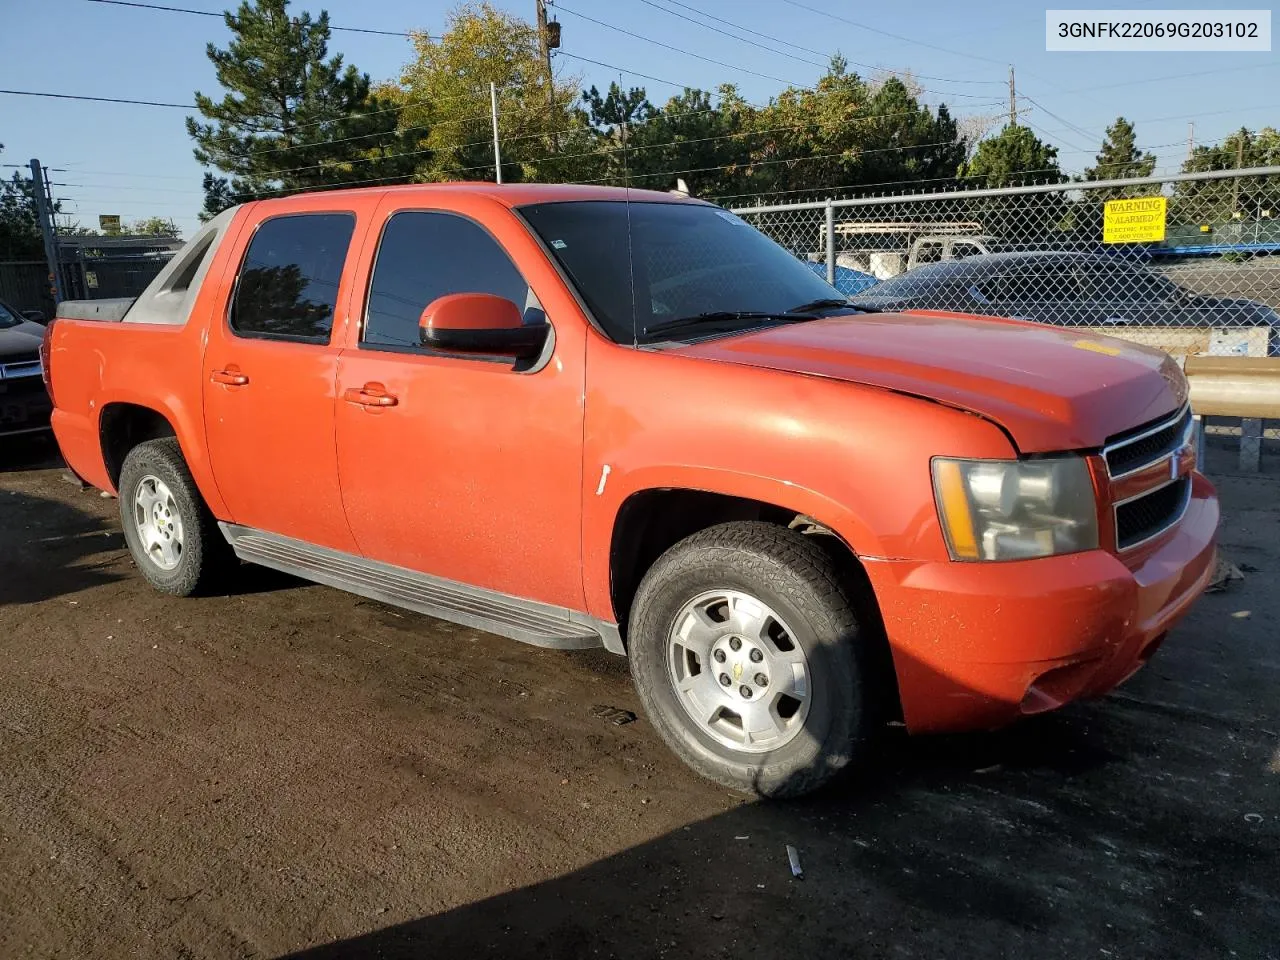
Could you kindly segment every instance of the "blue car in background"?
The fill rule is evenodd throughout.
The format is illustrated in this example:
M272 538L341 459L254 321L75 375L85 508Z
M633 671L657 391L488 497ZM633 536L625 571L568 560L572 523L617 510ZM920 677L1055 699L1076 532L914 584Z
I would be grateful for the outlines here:
M875 276L845 267L837 265L835 269L835 278L834 285L838 291L846 296L852 296L863 291L879 282ZM805 265L822 278L826 278L826 263L804 260Z

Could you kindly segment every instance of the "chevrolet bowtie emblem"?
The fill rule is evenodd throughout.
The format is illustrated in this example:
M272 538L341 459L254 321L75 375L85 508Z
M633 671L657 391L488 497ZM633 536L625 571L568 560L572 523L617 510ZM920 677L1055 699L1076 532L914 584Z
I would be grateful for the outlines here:
M735 681L740 680L742 675L743 669L741 663L735 663L732 669L733 677Z

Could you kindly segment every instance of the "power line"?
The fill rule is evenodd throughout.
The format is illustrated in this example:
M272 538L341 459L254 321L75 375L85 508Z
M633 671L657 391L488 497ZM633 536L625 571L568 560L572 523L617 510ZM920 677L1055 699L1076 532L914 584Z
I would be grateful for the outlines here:
M813 7L791 0L783 0L792 6L839 21L858 28L904 42L913 44L953 55L996 64L1006 65L1006 61L999 60L949 48L914 39L877 28Z
M657 177L674 177L685 174L719 171L737 167L752 168L785 163L794 164L849 156L850 151L840 151L833 153L794 158L781 158L763 161L751 161L698 168L657 172L646 174L629 174L630 179L641 179ZM954 145L955 141L949 141L852 151L856 159L866 155ZM587 183L602 183L617 177L606 177L580 182Z
M624 152L629 154L666 147L699 144L739 138L805 129L820 125L820 121L810 121L805 123L760 130L747 130L711 137L666 141L655 144L630 145L607 148L569 155L553 154L531 159L513 161L519 164L535 164L549 161L582 158ZM871 122L916 115L914 110L896 113L852 118L845 123ZM914 149L925 145L904 145L868 151L854 150L856 154ZM451 172L464 172L492 167L490 163L468 167L458 168ZM751 165L754 161L746 160L741 165Z
M741 137L805 129L817 125L817 120L800 124L761 130L747 130L710 137L670 141L654 144L596 149L576 154L550 154L537 158L513 161L520 164L533 164L550 161L575 159L620 152L658 149L663 147L712 142ZM277 177L283 174L403 158L433 152L434 147L378 157L360 158L262 172L262 176ZM648 118L629 124L630 128L662 120L674 120L684 116L704 114L711 110L675 112L658 111ZM905 111L896 113L850 118L846 124L861 123L915 116L917 111ZM544 132L500 139L500 143L506 144L529 139L540 139L546 137ZM492 168L492 162L454 169L454 173ZM490 141L486 139L449 148L457 151L472 146L487 146ZM763 109L753 104L747 104L757 110ZM812 91L816 95L823 95L822 91Z
M747 33L770 40L783 46L824 57L829 56L825 52L785 41L754 30L732 21L726 20L676 0L666 0L670 5L683 8L713 21L733 27ZM655 5L649 0L640 0L651 6ZM679 16L672 11L668 10L666 12ZM657 9L666 9L661 7Z
M693 24L768 52L798 60L813 66L824 67L826 64L783 52L774 47L767 46L758 42L729 32L709 24L703 23L685 14L660 6L652 0L640 0L641 3Z
M1108 90L1121 87L1214 75L1222 73L1236 72L1280 65L1280 61L1274 60L1258 60L1244 65L1170 75L1150 77L1143 77L1138 79L1067 90L1062 92L1072 94Z
M562 49L558 52L558 56L564 56L572 59L613 70L625 74L683 89L696 89L691 85L680 83L637 71L571 53Z
M203 16L221 19L228 17L234 21L239 19L233 15L210 11L139 2L132 0L88 0L100 4ZM388 36L407 39L411 34L404 31L393 31L368 28L339 26L330 24L330 30L337 31Z
M196 109L195 105L132 99L66 94L50 92L6 89L0 89L0 94L61 99L70 100L100 102L186 109Z
M1045 114L1062 123L1069 129L1088 139L1097 138L1097 134L1089 131L1069 121L1046 108L1036 100L1028 95L1024 95L1025 99L1043 111Z
M807 193L830 195L840 191L863 190L874 187L901 186L912 186L928 183L945 183L970 180L987 180L990 174L953 175L948 177L914 179L800 188L789 190L709 196L702 199L720 201L756 197L769 197ZM1038 174L1049 174L1064 175L1060 168L1037 168L1011 171L1011 175L1023 176ZM1129 165L1129 161L1099 164L1097 169ZM1174 144L1155 145L1143 149L1152 150L1165 146L1181 145L1181 141ZM1065 189L1077 181L1062 181ZM1089 181L1078 181L1085 184Z
M603 27L660 47L722 67L792 86L802 86L796 82L752 70L748 68L715 59L645 36L576 11L557 3L554 8Z
M575 11L557 3L556 9L639 40L716 65L802 89L808 89L807 85L760 72L705 56L629 30ZM981 99L987 95L940 91L922 88L922 92L931 93L939 96Z
M830 59L830 55L822 51L789 42L752 29L741 24L721 18L676 0L664 0L668 4L686 9L703 17L784 46L810 53ZM939 82L1000 85L1004 81L990 80L956 79L920 74L908 69L897 70L892 68L860 62L846 58L847 62L866 69L895 74L907 74L915 78ZM643 3L710 29L714 28L655 4L653 0L639 0ZM717 31L729 36L734 36L723 31ZM817 66L826 66L826 63L818 63ZM743 38L736 38L748 42Z

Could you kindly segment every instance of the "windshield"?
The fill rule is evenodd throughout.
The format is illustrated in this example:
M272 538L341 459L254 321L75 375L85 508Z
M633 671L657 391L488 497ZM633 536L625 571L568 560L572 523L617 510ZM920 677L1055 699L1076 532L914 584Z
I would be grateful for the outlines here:
M757 326L771 314L783 314L820 301L845 299L797 258L734 215L714 206L688 203L601 201L572 201L525 206L519 209L568 274L605 332L617 342L630 343L637 339L684 339ZM712 329L695 325L662 330L664 324L706 314L716 315L722 324ZM753 314L735 320L727 314Z
M7 308L5 304L0 303L0 329L12 327L24 322L22 318Z

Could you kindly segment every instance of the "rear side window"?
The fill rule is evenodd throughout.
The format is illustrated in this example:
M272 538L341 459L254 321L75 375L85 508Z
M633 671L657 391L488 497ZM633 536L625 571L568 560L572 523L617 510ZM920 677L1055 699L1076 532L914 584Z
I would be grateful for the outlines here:
M322 343L329 341L339 283L356 220L352 214L324 214L287 215L265 221L254 235L243 262L231 312L231 329L243 336Z
M483 227L461 216L436 212L401 212L390 217L384 230L373 271L362 343L386 347L416 348L419 344L419 323L423 310L438 297L460 293L487 293L513 301L523 312L526 324L542 322L546 319L530 287L503 248Z

